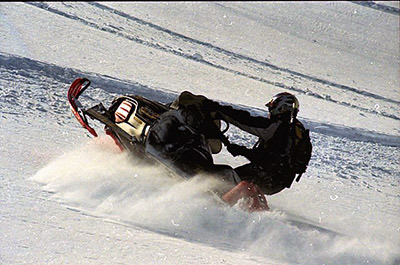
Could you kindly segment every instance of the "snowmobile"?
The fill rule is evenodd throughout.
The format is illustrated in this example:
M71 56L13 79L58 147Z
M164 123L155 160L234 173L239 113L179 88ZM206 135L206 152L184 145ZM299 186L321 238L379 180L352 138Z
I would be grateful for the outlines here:
M220 187L209 191L221 201L231 206L238 205L242 209L248 211L264 211L269 209L265 195L255 184L240 180L233 168L227 165L214 165L212 155L220 152L223 144L228 145L229 143L225 134L229 127L229 123L216 119L197 111L201 118L194 114L193 109L179 107L176 101L169 104L165 104L137 95L121 95L113 99L111 105L107 108L101 103L86 109L78 99L92 82L85 78L78 78L71 85L68 91L68 100L74 115L81 125L95 137L99 135L89 124L88 117L105 125L104 129L106 134L112 137L115 143L122 151L126 151L147 163L163 166L171 176L187 179L199 174L215 177L222 181ZM213 133L209 134L200 133L199 126L210 128ZM222 121L226 125L225 129L221 130ZM190 99L191 94L187 93Z

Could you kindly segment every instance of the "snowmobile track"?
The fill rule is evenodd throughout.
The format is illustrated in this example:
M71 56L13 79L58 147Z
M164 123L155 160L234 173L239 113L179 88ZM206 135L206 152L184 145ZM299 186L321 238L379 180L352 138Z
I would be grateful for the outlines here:
M193 43L208 47L216 51L232 57L253 62L254 63L268 67L272 69L302 77L310 80L316 82L346 90L354 92L358 94L393 103L399 104L400 102L392 99L383 97L379 95L365 91L362 91L352 87L340 84L323 79L284 68L262 61L221 48L209 43L194 39L159 26L145 21L122 12L95 2L89 2L89 4L102 9L116 14L128 19L130 19L142 24L156 29L167 33ZM268 80L262 81L264 79L256 77L251 78L264 82L268 82ZM289 87L283 87L287 89L293 90L295 88ZM204 61L206 64L212 64L204 60L200 59L200 61ZM251 77L246 74L241 73L241 75ZM273 83L271 84L277 85Z
M182 57L188 60L194 61L228 72L264 83L320 99L344 106L355 108L363 112L371 113L396 120L400 120L400 118L395 115L376 110L354 105L331 97L324 97L317 93L286 85L281 82L277 82L247 73L229 68L220 64L213 63L195 54L186 53L168 46L163 46L157 43L154 43L126 33L118 27L107 24L107 27L91 22L75 15L69 14L52 7L44 3L26 3L55 14L63 16L69 19L75 20L88 26L135 42L148 47L156 49ZM376 100L381 100L385 102L398 105L399 101L352 87L323 79L284 68L240 54L216 46L212 44L188 37L130 15L98 3L89 2L88 4L92 6L132 21L182 40L186 42L205 47L221 55L227 56L232 59L246 61L261 66L266 67L272 70L306 79L323 85L351 92L361 96Z
M351 1L352 3L360 5L366 7L374 9L379 11L384 12L395 15L400 15L400 9L398 8L382 4L376 3L372 1Z
M48 78L67 85L77 76L84 76L90 79L98 88L103 90L108 93L123 94L129 91L142 96L159 100L165 103L173 101L177 95L171 92L158 90L130 80L123 80L108 76L93 73L85 72L76 69L61 67L56 65L38 61L31 59L3 53L0 52L0 68L4 73L9 72L9 79L15 82L22 78L27 79L35 79L35 76L44 76ZM365 141L390 146L400 146L399 137L376 132L366 131L360 128L354 128L305 120L304 123L313 132L336 137L341 137L356 141ZM13 100L9 110L0 109L0 113L14 113L12 108L16 107L15 103ZM47 90L48 83L41 86ZM0 93L0 96L6 97L9 95ZM239 108L247 106L235 106ZM262 111L259 108L254 110ZM6 82L10 80L3 80ZM1 78L0 83L3 81Z

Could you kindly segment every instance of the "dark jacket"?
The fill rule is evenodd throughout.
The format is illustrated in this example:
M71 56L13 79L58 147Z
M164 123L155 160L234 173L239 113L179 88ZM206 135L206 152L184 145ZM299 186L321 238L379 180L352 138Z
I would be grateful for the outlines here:
M293 181L295 174L292 169L289 162L290 150L292 142L291 137L291 125L289 115L275 119L271 119L264 117L256 117L252 116L246 111L235 109L230 106L219 106L217 112L222 118L231 124L249 133L259 137L257 144L251 149L243 147L236 148L236 155L238 154L246 157L251 162L243 167L239 168L238 173L242 179L253 181L268 194L272 194L285 188L290 186Z

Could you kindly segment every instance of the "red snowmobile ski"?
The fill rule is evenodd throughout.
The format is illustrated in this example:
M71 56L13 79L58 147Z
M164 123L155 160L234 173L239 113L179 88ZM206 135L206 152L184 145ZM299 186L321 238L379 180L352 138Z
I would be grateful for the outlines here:
M112 137L121 150L125 150L147 162L162 165L173 175L186 179L200 173L215 176L223 180L226 185L220 189L211 191L224 202L229 205L239 204L240 208L247 211L264 211L269 209L264 193L254 184L240 180L233 168L227 165L214 165L212 155L221 151L222 143L229 143L224 135L230 125L226 121L227 128L221 132L221 120L207 120L209 126L218 132L207 136L198 131L195 126L198 122L191 112L183 108L178 108L172 104L165 104L137 95L125 95L117 97L112 101L111 106L107 108L101 103L89 108L84 108L78 99L91 83L87 78L78 78L71 85L68 92L68 100L74 115L82 126L95 138L99 135L89 124L87 116L104 124L106 134ZM209 115L201 115L207 119L211 119Z

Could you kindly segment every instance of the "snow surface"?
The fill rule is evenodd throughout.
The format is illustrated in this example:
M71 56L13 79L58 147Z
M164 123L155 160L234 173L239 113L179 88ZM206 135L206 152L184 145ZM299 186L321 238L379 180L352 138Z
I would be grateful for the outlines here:
M380 2L373 4L350 2L134 2L0 3L0 239L0 264L375 264L400 264L400 156L400 77L399 2ZM295 93L300 101L300 118L311 131L314 150L309 168L300 182L268 199L272 211L263 213L248 213L219 204L202 191L216 184L199 176L185 183L168 178L162 169L147 167L125 153L119 153L107 135L92 140L75 120L67 104L66 93L71 82L78 77L88 77L92 82L92 88L82 99L88 105L102 102L109 103L115 95L134 93L164 102L172 101L180 92L187 90L261 115L265 114L264 104L274 94L284 91ZM230 141L251 146L253 137L233 128L229 132ZM235 166L246 162L241 158L234 158L224 149L216 158L217 162Z

